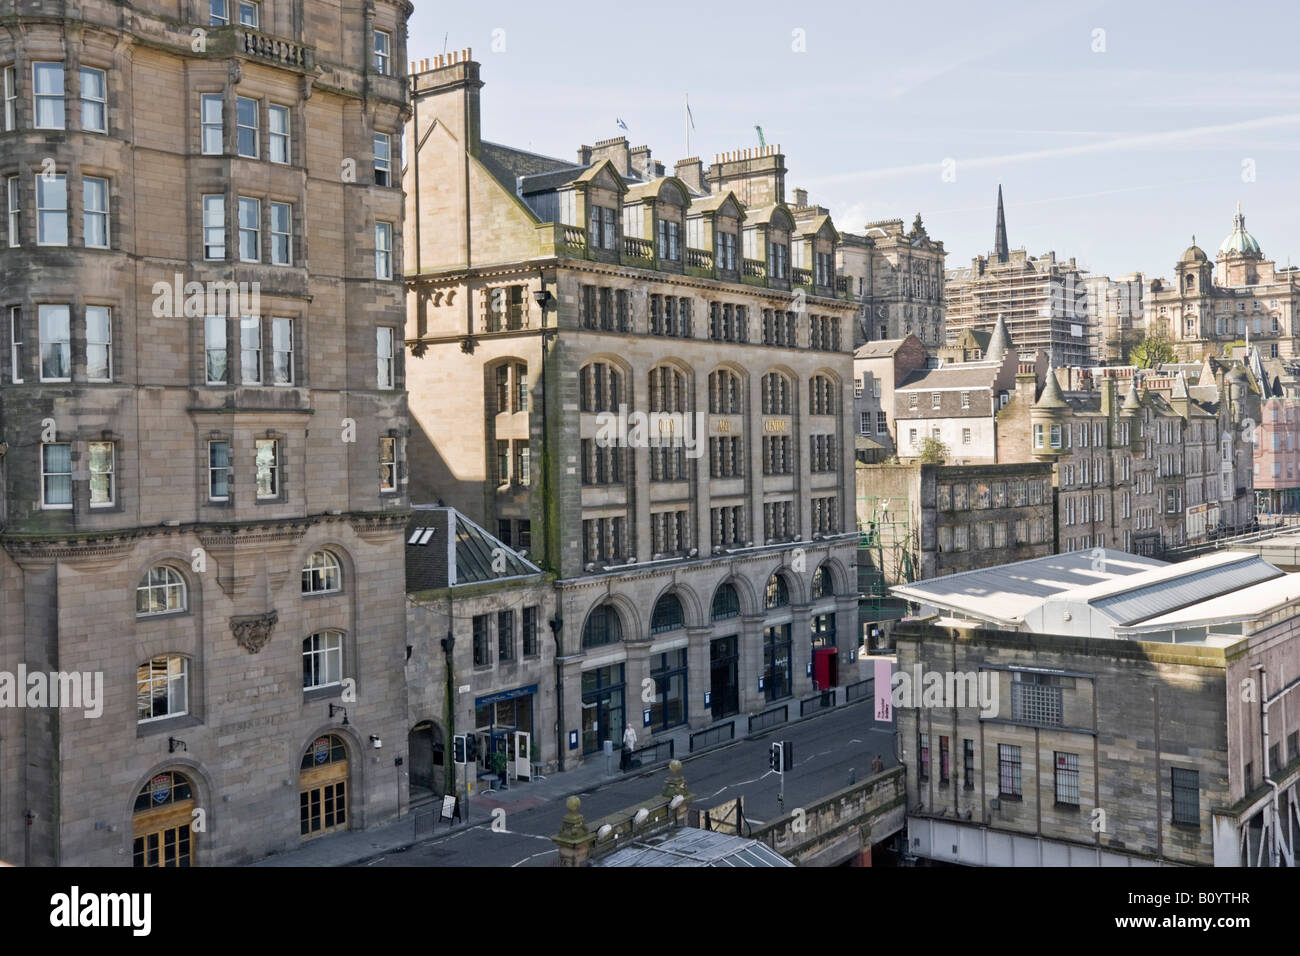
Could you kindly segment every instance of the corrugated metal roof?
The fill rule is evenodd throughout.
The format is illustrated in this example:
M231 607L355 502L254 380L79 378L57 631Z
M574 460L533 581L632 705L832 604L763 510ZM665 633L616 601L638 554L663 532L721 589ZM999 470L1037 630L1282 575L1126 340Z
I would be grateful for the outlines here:
M1291 605L1300 605L1300 574L1287 574L1187 607L1143 621L1138 630L1156 630L1207 624L1227 624L1252 620L1273 610Z
M1222 561L1210 566L1197 569L1188 568L1192 561L1174 567L1179 570L1187 569L1183 573L1136 588L1127 588L1121 593L1093 599L1090 603L1118 625L1132 625L1181 609L1188 609L1223 595L1283 576L1283 572L1254 555L1229 552L1222 557L1237 559Z
M1085 549L1076 551L960 573L891 588L893 594L920 603L994 622L1015 623L1049 597L1063 592L1099 584L1168 566L1168 562L1109 549Z

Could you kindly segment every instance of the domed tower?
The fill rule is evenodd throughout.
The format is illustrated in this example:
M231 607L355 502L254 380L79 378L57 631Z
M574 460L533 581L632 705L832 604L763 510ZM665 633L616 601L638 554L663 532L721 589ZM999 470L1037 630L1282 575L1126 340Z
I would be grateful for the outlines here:
M1064 446L1063 437L1064 422L1070 410L1060 386L1054 369L1050 364L1046 373L1046 383L1030 414L1033 438L1033 454L1041 460L1055 460L1062 454Z
M1238 201L1232 230L1220 245L1217 253L1218 281L1223 285L1250 285L1257 281L1257 264L1264 259L1262 249L1254 237L1246 230L1244 214Z
M1209 310L1204 306L1213 287L1213 267L1205 251L1197 245L1193 236L1191 245L1184 251L1175 267L1177 286L1180 298L1179 315L1173 318L1169 333L1175 340L1193 340L1208 337L1213 330L1205 327L1204 323L1209 320Z

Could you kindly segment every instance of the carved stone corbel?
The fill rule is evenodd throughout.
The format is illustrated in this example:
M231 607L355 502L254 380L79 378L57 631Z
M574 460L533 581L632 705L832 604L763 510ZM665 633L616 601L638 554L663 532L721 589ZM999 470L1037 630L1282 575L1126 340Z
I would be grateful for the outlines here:
M230 620L230 626L238 644L250 654L256 654L269 642L274 627L278 620L278 613L275 609L258 614L233 616Z

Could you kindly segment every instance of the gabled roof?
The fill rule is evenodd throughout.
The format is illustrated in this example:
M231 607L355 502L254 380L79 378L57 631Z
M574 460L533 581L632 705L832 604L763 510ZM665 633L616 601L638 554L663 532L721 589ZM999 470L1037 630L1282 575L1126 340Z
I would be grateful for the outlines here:
M727 191L698 198L693 200L689 208L688 215L693 216L721 210L724 205L730 203L734 211L730 213L743 221L747 218L747 212L734 193Z
M783 203L776 203L763 207L746 210L746 223L750 225L760 225L769 224L774 217L782 215L788 219L789 224L780 226L793 232L796 226L795 218L787 205Z
M854 358L877 358L892 355L899 349L906 340L906 338L899 339L877 340L867 342L857 348L854 354Z
M665 176L647 182L635 183L628 188L623 198L624 203L631 203L643 200L660 198L665 187L679 189L683 207L689 205L692 200L692 193L683 181L674 176Z
M605 159L592 165L572 181L576 184L591 184L603 176L611 180L614 187L621 193L626 193L629 187L611 160Z

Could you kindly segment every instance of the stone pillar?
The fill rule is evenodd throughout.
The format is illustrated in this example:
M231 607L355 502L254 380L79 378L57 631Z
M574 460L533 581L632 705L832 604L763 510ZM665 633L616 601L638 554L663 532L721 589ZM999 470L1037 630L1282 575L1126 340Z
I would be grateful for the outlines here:
M643 713L650 705L644 701L642 692L645 680L650 679L649 642L633 643L629 641L626 645L624 709L625 707L625 722L633 728L637 735L637 748L650 744L649 729L643 725ZM614 728L615 751L620 753L624 727Z
M711 708L704 704L705 694L711 691L711 641L714 631L711 626L687 627L689 642L687 660L688 665L687 684L687 705L688 727L698 729L706 726L712 721Z
M580 811L580 799L576 796L571 796L565 801L568 812L564 817L560 832L551 838L556 845L559 853L559 867L579 867L585 864L590 857L595 838L588 830Z
M813 679L809 672L809 664L812 660L811 637L811 609L809 605L797 605L792 607L791 632L791 656L792 692L795 699L807 697L813 693Z
M764 672L763 639L765 616L742 616L740 620L738 676L740 713L753 713L763 709L766 703L765 692L758 689L758 679Z

